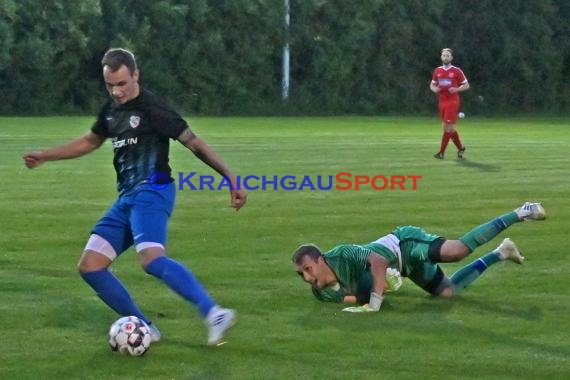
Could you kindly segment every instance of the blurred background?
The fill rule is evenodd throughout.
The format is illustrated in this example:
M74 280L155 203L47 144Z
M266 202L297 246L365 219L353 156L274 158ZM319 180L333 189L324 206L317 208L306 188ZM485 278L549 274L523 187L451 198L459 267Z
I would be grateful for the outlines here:
M463 111L470 115L569 115L570 100L570 0L462 0L369 0L365 1L281 0L0 0L0 115L49 115L92 114L107 97L102 81L100 63L103 54L109 47L125 47L135 52L141 68L143 85L172 100L181 113L199 115L433 115L436 111L436 99L428 87L433 69L440 64L440 50L446 46L454 50L454 64L463 69L473 88L462 95Z

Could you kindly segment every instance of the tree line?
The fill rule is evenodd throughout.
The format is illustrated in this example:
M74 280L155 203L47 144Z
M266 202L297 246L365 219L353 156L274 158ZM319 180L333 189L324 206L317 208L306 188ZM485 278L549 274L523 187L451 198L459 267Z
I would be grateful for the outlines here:
M94 113L107 95L102 82L100 60L109 47L127 47L135 53L139 61L142 84L173 100L182 113L210 115L352 114L375 115L397 114L416 115L435 113L436 99L428 87L433 69L440 64L440 49L447 47L454 49L454 63L463 69L473 89L463 94L463 109L470 114L568 114L570 103L570 2L563 0L487 0L469 1L447 0L290 0L290 27L284 26L284 0L1 0L0 5L0 115L41 115ZM290 92L287 101L282 100L282 54L285 43L290 45Z

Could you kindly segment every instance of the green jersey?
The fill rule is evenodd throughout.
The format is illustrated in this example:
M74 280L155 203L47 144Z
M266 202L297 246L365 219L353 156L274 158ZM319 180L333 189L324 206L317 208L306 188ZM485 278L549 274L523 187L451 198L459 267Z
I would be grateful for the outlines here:
M364 245L341 245L337 246L325 253L323 255L326 262L335 274L339 284L333 287L329 286L319 290L314 288L312 290L316 298L322 301L333 302L339 303L344 301L344 297L348 295L357 296L357 299L362 297L361 302L367 302L371 290L373 285L373 280L367 258L370 253L378 253L390 262L390 267L398 268L398 257L386 247L379 244L372 243Z
M363 245L340 245L323 254L325 260L335 274L338 281L338 285L321 289L312 289L313 293L318 300L332 302L343 302L345 296L351 295L357 297L357 302L362 304L368 301L373 285L373 280L367 258L370 253L377 253L389 262L389 267L398 270L402 277L407 277L425 289L424 285L429 283L437 273L438 267L437 263L432 263L429 258L429 251L438 239L442 243L445 239L429 233L418 227L412 226L402 226L397 228L390 234L381 237L373 242ZM390 285L389 277L386 284ZM436 244L436 249L440 249Z

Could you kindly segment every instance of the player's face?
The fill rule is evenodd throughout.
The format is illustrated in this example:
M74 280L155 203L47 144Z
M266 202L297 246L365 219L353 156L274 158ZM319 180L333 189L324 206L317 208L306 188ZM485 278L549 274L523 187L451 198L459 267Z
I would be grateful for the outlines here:
M450 64L453 58L452 54L448 51L444 51L441 55L441 59L443 64L446 65Z
M300 264L295 264L295 269L297 273L305 282L309 284L313 287L319 289L324 288L327 284L327 271L328 267L326 263L321 256L316 262L311 257L305 256Z
M128 68L123 64L119 69L113 72L109 66L104 66L103 71L103 75L106 87L111 97L119 104L123 104L135 98L139 95L139 86L138 81L139 77L139 73L138 69L131 74Z

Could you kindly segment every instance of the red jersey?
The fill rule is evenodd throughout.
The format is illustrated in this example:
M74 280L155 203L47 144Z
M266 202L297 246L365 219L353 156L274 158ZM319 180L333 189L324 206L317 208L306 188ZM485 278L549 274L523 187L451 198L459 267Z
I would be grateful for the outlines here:
M432 77L432 83L437 86L440 90L439 94L439 98L440 102L444 101L455 100L459 100L459 93L450 94L447 90L451 87L457 87L468 82L466 77L461 69L450 64L446 69L444 66L437 67L434 71Z

